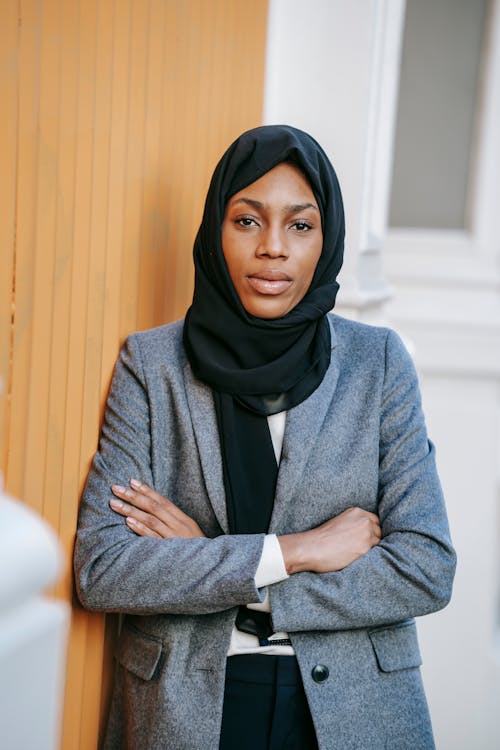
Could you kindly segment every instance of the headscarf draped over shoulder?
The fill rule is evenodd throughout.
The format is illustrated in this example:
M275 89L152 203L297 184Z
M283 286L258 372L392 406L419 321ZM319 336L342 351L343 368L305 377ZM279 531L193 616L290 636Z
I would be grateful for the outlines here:
M245 132L228 148L215 169L207 195L202 222L194 244L195 284L193 302L186 316L184 328L184 345L194 374L217 392L232 395L243 405L258 414L267 415L293 407L309 396L321 382L330 362L331 347L329 326L325 314L333 308L338 289L337 276L342 265L344 237L344 216L341 192L334 169L320 145L308 134L291 126L261 126ZM221 229L227 202L234 195L282 162L290 162L299 168L309 182L320 208L323 236L323 248L309 290L301 301L283 317L262 320L247 313L240 301L230 277L222 250Z

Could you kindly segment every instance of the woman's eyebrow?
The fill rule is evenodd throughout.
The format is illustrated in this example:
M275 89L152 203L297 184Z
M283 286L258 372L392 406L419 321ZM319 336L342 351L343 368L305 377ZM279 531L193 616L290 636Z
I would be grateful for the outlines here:
M300 212L307 209L313 209L318 211L318 207L310 202L300 204L293 204L285 206L283 210L287 212L292 213Z
M312 209L318 211L318 207L310 202L305 203L284 205L283 210L284 213L296 213L308 209ZM253 207L257 209L262 209L266 207L264 203L250 198L241 197L231 202L231 205L236 205L242 203Z
M258 209L264 208L264 203L259 201L248 198L244 197L229 201L231 205L236 205L240 203L243 203Z

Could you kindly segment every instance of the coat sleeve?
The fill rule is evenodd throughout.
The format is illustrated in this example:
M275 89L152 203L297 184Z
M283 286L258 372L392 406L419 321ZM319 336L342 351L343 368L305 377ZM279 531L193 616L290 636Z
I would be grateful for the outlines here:
M147 381L141 359L139 345L135 336L130 336L122 350L116 365L107 402L99 447L92 464L81 503L74 559L77 591L83 606L92 610L140 614L204 614L223 610L244 603L261 601L261 596L255 585L254 577L262 552L264 535L218 536L214 538L186 539L156 539L137 536L127 528L122 517L112 511L109 506L112 483L127 485L131 478L137 477L153 486L151 459L151 420Z
M380 412L378 512L382 529L381 543L341 571L321 574L299 573L270 587L270 596L273 624L276 631L335 630L371 627L398 622L443 608L449 602L456 561L450 538L443 497L435 463L435 448L427 438L416 372L409 354L397 334L389 330L386 341L384 381Z

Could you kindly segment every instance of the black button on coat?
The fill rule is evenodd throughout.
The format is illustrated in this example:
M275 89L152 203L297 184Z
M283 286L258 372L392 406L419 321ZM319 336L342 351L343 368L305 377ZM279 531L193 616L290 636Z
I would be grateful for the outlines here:
M319 683L323 682L328 679L329 674L329 670L324 664L318 664L314 666L311 672L312 678L315 682Z

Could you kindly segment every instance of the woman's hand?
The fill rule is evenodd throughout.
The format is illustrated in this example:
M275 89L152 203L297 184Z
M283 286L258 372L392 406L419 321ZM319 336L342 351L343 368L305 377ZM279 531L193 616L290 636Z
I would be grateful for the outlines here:
M303 571L320 572L334 572L344 568L378 544L381 538L380 518L374 514L357 507L353 507L346 510L334 518L315 528L308 531L277 537L281 546L287 572L291 574Z
M112 492L118 499L113 498L110 502L110 508L124 517L128 527L138 535L156 538L193 538L205 536L196 522L181 510L177 506L144 483L131 479L129 488L117 485L112 485Z

